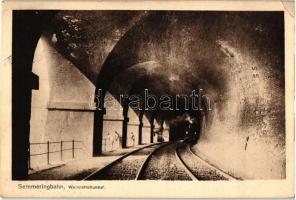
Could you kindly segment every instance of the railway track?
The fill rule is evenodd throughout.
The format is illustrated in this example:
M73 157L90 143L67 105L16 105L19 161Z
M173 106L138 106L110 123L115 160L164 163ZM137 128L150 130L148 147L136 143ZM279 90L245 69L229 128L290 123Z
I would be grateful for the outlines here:
M156 151L147 163L144 170L142 170L142 173L138 180L188 180L192 180L192 179L186 170L186 169L183 164L179 162L176 158L176 154L175 154L178 143L168 144L167 146Z
M132 152L121 157L108 165L102 169L94 172L83 179L84 180L136 180L141 176L142 172L141 172L144 168L146 164L145 164L156 150L167 145L167 143L157 143L139 149Z
M227 174L215 167L205 161L192 152L189 145L183 142L178 142L174 143L160 143L154 144L141 148L123 156L108 165L102 169L94 172L82 180L193 180L197 181L208 180L235 180L237 179Z
M237 178L230 175L226 173L214 166L204 160L197 155L192 152L189 145L185 143L180 143L177 145L176 152L176 158L177 156L181 163L182 162L184 166L187 170L186 170L193 180L207 181L209 180L213 181L226 180L241 180Z

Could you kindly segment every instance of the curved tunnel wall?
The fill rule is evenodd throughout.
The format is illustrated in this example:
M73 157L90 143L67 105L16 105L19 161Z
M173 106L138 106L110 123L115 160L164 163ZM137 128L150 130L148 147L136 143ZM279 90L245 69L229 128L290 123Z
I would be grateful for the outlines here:
M220 95L220 99L213 103L213 112L208 113L212 119L211 124L204 123L204 132L199 144L194 148L207 156L211 162L232 174L239 176L245 179L259 178L269 178L276 179L285 177L285 132L284 111L285 107L284 98L284 85L283 54L283 20L283 15L279 13L276 15L268 14L260 16L255 21L248 21L240 29L235 28L236 34L231 33L231 29L227 29L216 42L219 50L226 55L224 63L221 63L221 67L227 70L226 75L229 86L226 92ZM225 24L227 28L232 24L236 24L249 16L235 16L233 23ZM249 30L249 32L242 32L245 30Z

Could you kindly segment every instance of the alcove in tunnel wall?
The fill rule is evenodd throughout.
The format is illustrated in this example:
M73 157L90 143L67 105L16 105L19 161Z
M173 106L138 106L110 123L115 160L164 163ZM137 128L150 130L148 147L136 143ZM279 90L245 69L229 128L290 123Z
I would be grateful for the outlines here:
M169 128L165 122L163 125L163 131L162 136L163 134L164 141L169 141Z
M139 135L139 127L140 123L138 115L137 115L133 109L129 108L128 111L128 119L129 119L127 127L127 146L134 146L138 145Z
M123 126L124 118L123 113L123 109L119 101L108 92L106 92L106 94L104 98L104 107L106 111L104 115L103 122L103 131L102 144L102 148L103 152L107 152L115 150L119 148L122 148L122 142Z
M160 127L159 123L155 120L154 121L154 125L153 123L154 127L153 140L153 142L157 142L158 141L158 137L160 129Z
M79 70L75 67L52 47L53 43L46 38L43 34L39 41L35 53L32 72L39 77L39 89L32 90L32 104L30 126L30 143L63 142L63 149L72 149L72 141L75 140L75 158L91 156L92 152L93 118L93 110L89 107L89 102L94 93L95 88L92 83L81 74ZM31 156L31 168L37 168L47 165L47 154L38 156ZM31 144L30 153L35 154L47 152L47 144ZM54 164L62 161L60 152L50 154L50 163ZM67 150L63 152L63 162L72 158L72 150ZM50 151L60 151L61 147L60 143L50 144Z
M148 144L150 143L150 139L151 127L150 123L147 117L144 114L142 121L143 121L142 136L142 143L144 144Z

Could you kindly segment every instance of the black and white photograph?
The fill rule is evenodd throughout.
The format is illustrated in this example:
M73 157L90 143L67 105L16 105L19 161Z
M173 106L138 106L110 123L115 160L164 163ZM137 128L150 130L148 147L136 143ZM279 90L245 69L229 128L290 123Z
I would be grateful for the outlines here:
M68 181L84 181L83 183L100 183L99 189L104 190L104 183L152 182L157 184L174 183L184 184L197 182L201 184L216 183L242 183L246 181L287 181L287 141L294 139L287 135L287 102L291 106L287 92L287 53L285 44L287 11L275 10L225 10L131 9L94 9L20 9L12 10L12 32L11 57L7 58L11 64L11 134L6 133L11 139L11 181L21 181L17 189L27 190L34 186L25 184L32 181Z

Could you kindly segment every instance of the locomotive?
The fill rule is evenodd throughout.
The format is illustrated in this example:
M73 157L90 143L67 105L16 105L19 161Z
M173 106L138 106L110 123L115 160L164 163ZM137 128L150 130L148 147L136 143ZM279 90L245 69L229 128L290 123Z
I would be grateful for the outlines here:
M193 120L189 120L189 123L186 130L185 134L184 141L191 144L196 144L199 138L200 132L200 122L199 124L198 120L194 119Z

